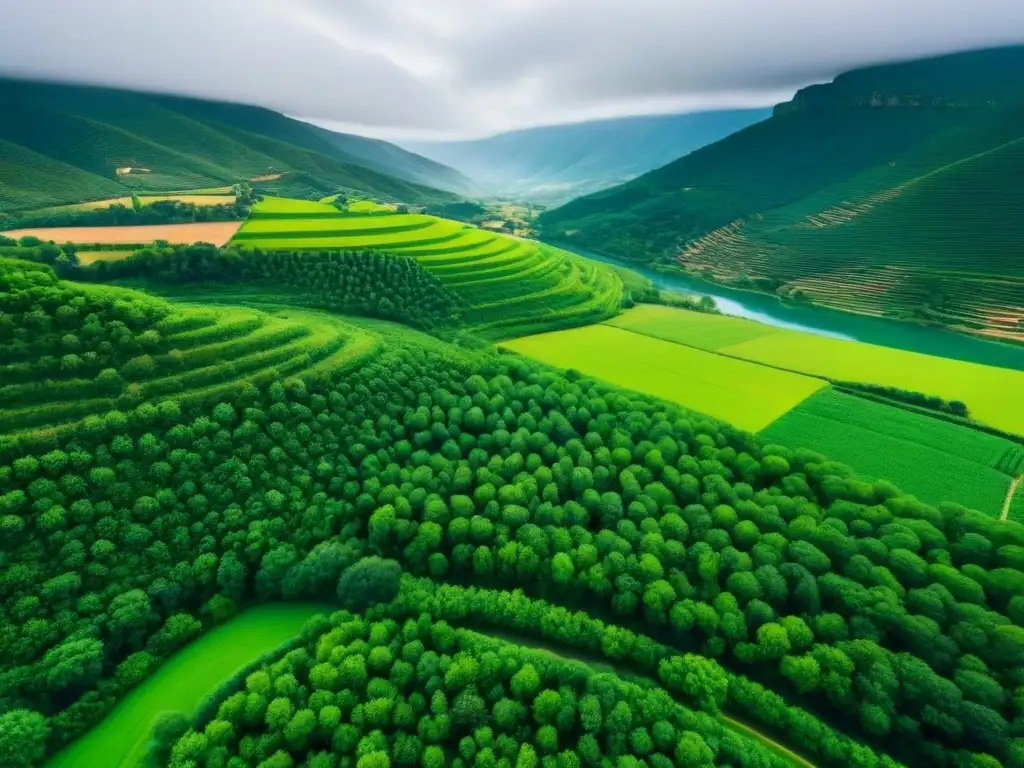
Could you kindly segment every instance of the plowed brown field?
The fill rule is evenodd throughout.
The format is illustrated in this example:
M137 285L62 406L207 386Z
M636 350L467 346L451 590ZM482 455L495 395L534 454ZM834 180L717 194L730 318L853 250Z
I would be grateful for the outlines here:
M242 221L229 221L142 226L80 227L39 228L16 230L0 233L13 238L35 236L44 241L64 243L143 244L161 240L174 244L191 244L197 242L205 242L220 246L225 245L240 227Z

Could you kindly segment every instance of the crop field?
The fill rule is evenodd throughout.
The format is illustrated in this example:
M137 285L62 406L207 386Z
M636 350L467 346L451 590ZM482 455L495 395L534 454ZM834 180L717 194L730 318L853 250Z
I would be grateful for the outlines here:
M377 203L369 200L356 200L348 203L347 208L349 213L381 213L394 212L397 206Z
M134 250L101 250L97 251L78 251L76 255L80 265L85 266L102 261L115 261L127 258L133 254Z
M1021 243L1019 177L1024 165L1024 142L1020 129L1020 109L1010 108L960 130L939 134L890 162L820 190L807 198L715 230L689 245L679 259L689 270L708 270L724 281L734 281L741 275L784 280L783 291L802 289L815 303L870 315L893 313L926 318L963 332L996 339L1024 340L1024 265L1013 257Z
M849 466L865 478L884 478L927 503L953 501L993 516L999 516L1012 477L998 469L1009 455L1018 455L1021 447L1007 440L964 427L836 391L830 388L809 398L760 433L763 438L789 446L808 448Z
M611 383L676 403L751 431L759 431L827 384L822 380L751 364L605 325L598 325L517 339L503 344L509 349L559 368L571 368Z
M318 614L332 611L331 607L297 603L293 604L266 604L249 609L235 618L205 634L178 652L121 702L102 722L47 763L47 768L82 768L86 766L102 766L106 768L134 768L142 758L153 719L163 711L182 711L189 715L204 698L234 673L299 633L306 621Z
M122 368L110 381L76 377L74 370L39 370L23 363L0 366L0 427L5 441L73 430L88 416L105 413L122 405L156 402L168 397L184 402L216 401L246 382L258 384L292 376L342 368L376 352L376 344L371 337L331 314L309 310L291 309L273 314L237 307L211 308L183 304L153 327L161 339L163 352L140 356L138 361ZM155 300L132 290L82 285L82 294L148 302Z
M782 332L780 328L740 318L688 311L657 305L639 305L606 322L610 325L657 338L712 351Z
M920 392L966 403L973 418L1008 432L1024 434L1024 372L921 354L898 349L832 338L766 326L739 318L697 314L674 309L641 307L629 311L611 321L614 325L655 337L714 351L726 355L838 381L869 383Z
M15 239L27 236L37 237L46 242L65 243L130 244L152 243L157 240L163 240L173 244L190 244L198 242L205 242L220 246L227 244L239 229L241 222L233 221L133 226L59 227L14 230L0 233Z
M328 202L320 202L270 196L266 196L253 207L252 212L258 215L295 214L329 214L336 215L341 212Z
M603 320L617 313L624 292L621 279L613 270L553 247L485 231L459 222L420 214L381 213L374 208L346 213L324 204L269 197L256 206L253 215L232 239L232 244L267 250L379 250L414 258L470 306L465 318L482 337L500 339Z

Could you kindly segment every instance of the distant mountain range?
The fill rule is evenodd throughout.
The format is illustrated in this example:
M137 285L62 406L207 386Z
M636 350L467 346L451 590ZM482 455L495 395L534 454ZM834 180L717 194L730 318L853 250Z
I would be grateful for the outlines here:
M457 169L493 193L529 198L538 202L557 203L615 185L658 167L770 116L770 109L745 109L673 115L631 117L533 128L504 133L478 140L401 142L406 148Z
M0 79L0 211L26 209L118 195L131 191L166 191L216 187L246 179L263 178L269 190L305 196L346 190L409 203L438 203L455 199L456 194L476 189L460 172L386 142L329 131L263 108L119 90Z
M956 54L856 70L798 92L791 101L776 107L772 117L627 183L574 201L539 217L543 236L630 260L675 262L705 277L868 314L888 314L946 325L973 333L1024 342L1024 68L1024 45Z

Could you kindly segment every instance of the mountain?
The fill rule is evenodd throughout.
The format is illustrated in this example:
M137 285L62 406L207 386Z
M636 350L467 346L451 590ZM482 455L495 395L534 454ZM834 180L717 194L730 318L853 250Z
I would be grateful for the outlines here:
M217 187L244 179L264 178L269 190L302 195L326 194L344 190L410 203L434 203L454 200L451 190L470 188L471 183L457 172L391 144L333 132L257 107L111 89L0 79L0 99L4 112L0 125L0 211L32 208L123 194L131 190L162 191Z
M556 203L626 181L770 116L770 109L749 109L662 116L631 117L534 128L504 133L478 140L453 142L404 142L407 148L458 169L494 192L543 202Z
M1024 45L955 54L856 70L802 90L768 119L623 185L569 203L540 217L538 224L544 236L633 260L674 262L705 277L858 312L934 322L963 331L1001 339L1024 340L1024 182Z

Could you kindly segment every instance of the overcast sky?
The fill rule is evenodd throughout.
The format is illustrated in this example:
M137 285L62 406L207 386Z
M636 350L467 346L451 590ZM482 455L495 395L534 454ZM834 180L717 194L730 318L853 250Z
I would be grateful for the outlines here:
M934 53L1024 41L1024 0L173 0L0 0L0 73L149 89L257 104L352 131L390 138L482 135L508 129L598 117L772 104L789 97L796 87L828 79L853 66Z

